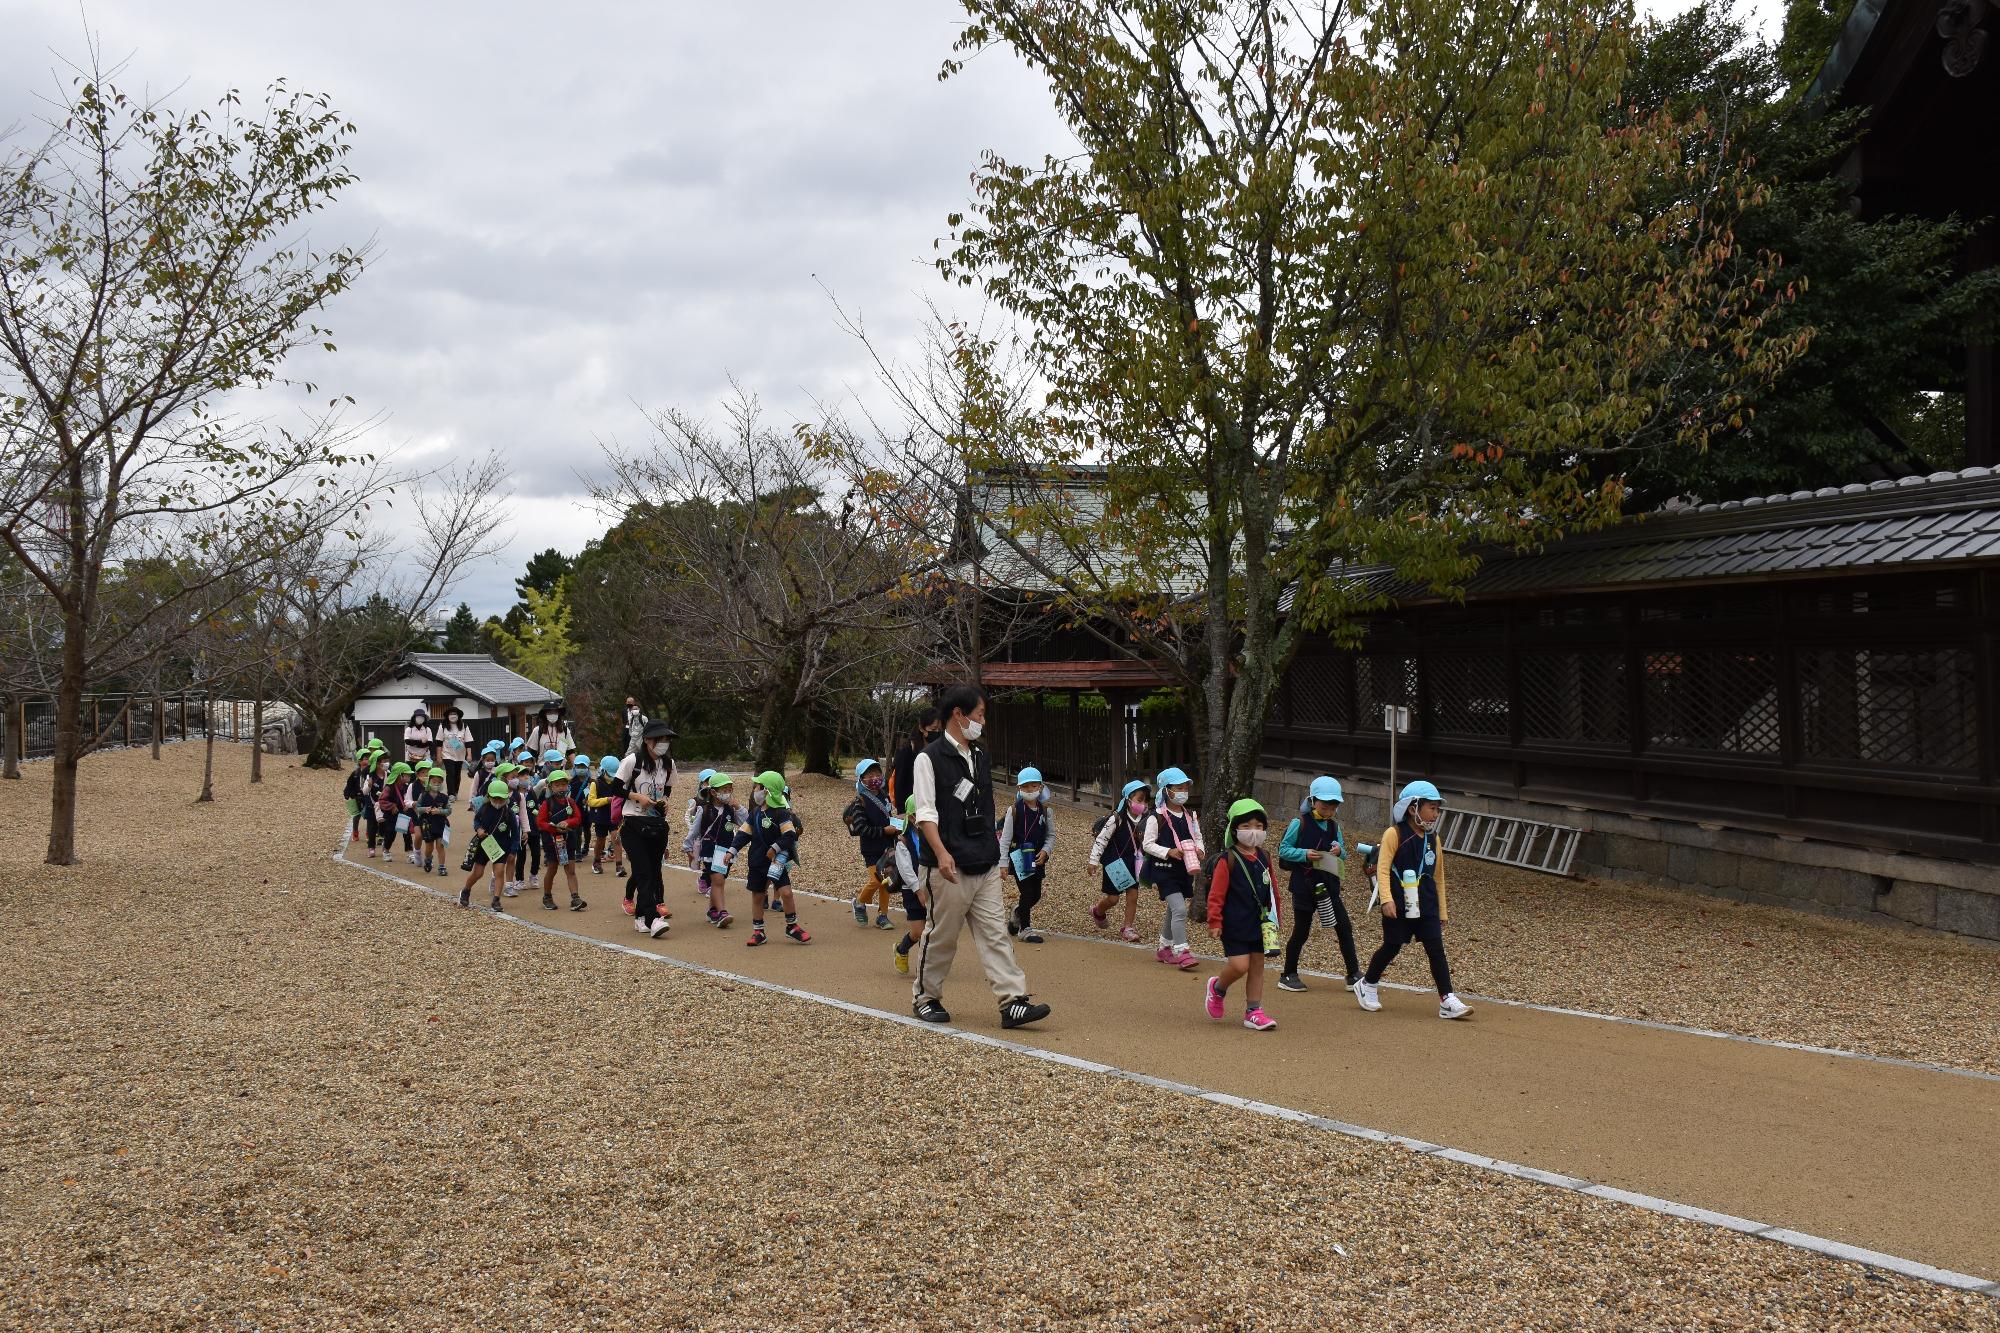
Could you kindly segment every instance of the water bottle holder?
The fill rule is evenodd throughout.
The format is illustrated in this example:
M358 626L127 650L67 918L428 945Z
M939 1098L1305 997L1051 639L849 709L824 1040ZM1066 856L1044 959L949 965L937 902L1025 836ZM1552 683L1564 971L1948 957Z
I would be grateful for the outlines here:
M1326 928L1331 929L1337 927L1337 915L1334 901L1331 896L1321 896L1316 904L1315 913L1319 924Z

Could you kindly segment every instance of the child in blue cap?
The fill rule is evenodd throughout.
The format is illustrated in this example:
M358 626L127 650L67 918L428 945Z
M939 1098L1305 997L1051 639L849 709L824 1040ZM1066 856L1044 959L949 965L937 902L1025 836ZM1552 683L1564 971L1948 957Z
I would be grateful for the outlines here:
M1338 780L1324 774L1312 780L1298 816L1287 827L1278 852L1278 864L1290 871L1289 886L1292 916L1283 969L1277 983L1283 990L1301 992L1308 989L1298 975L1300 957L1316 918L1335 929L1345 968L1345 985L1351 990L1361 975L1351 920L1342 900L1339 867L1345 849L1337 817L1344 796Z
M1037 767L1022 768L1017 775L1017 796L1003 821L999 842L1003 874L1016 880L1018 901L1007 922L1008 932L1027 943L1044 943L1043 936L1031 925L1031 913L1043 894L1046 868L1055 840L1052 814L1046 809L1046 786Z
M1423 945L1440 999L1439 1018L1462 1019L1473 1011L1455 996L1441 930L1448 914L1442 845L1438 835L1443 815L1444 799L1435 784L1420 780L1405 785L1392 809L1393 825L1384 831L1378 850L1376 893L1383 917L1383 941L1354 990L1361 1008L1372 1013L1381 1009L1378 986L1382 973L1404 945L1414 939Z
M1137 889L1145 866L1141 840L1144 826L1151 809L1148 785L1140 779L1125 784L1119 808L1093 826L1094 841L1087 862L1101 871L1102 897L1089 913L1100 929L1108 927L1107 913L1122 900L1123 922L1119 937L1131 943L1140 939L1136 929Z

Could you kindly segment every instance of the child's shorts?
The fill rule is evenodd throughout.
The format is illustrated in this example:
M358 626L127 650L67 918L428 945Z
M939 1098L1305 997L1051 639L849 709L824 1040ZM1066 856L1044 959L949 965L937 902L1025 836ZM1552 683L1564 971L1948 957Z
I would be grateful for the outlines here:
M903 888L900 892L904 910L909 921L923 921L927 919L927 911L917 892Z
M1224 937L1222 943L1225 956L1232 958L1253 954L1262 957L1264 953L1264 946L1262 940L1247 940Z
M433 818L427 818L422 821L422 835L424 840L428 842L437 842L444 836L445 820Z
M767 886L773 890L790 887L791 883L789 866L776 878L771 877L771 864L753 859L747 872L748 886L752 893L762 891Z

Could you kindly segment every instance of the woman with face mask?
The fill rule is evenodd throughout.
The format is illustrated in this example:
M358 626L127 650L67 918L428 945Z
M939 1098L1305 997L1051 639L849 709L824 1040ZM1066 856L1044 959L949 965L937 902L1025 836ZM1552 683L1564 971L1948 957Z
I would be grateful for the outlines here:
M1140 939L1136 928L1137 890L1144 870L1143 829L1152 807L1145 781L1135 779L1124 787L1119 808L1098 823L1087 863L1100 870L1102 897L1090 912L1100 930L1108 926L1107 913L1123 900L1123 924L1119 934L1126 942Z
M1225 995L1238 979L1246 979L1244 1027L1263 1033L1277 1026L1262 1010L1264 959L1277 951L1278 914L1271 864L1264 850L1267 821L1262 805L1247 797L1230 806L1227 850L1214 867L1207 900L1209 929L1220 939L1227 962L1222 972L1207 981L1204 1008L1209 1019L1221 1022L1226 1016Z
M1422 943L1440 999L1439 1018L1460 1019L1473 1012L1454 993L1442 935L1448 911L1442 848L1438 834L1444 807L1443 797L1434 783L1418 780L1405 785L1392 809L1393 825L1384 831L1377 853L1377 893L1383 918L1383 941L1354 990L1361 1008L1372 1013L1381 1009L1378 985L1385 968L1412 939Z
M668 931L671 912L662 903L662 868L669 837L667 811L676 770L670 753L674 730L664 722L653 722L644 727L638 752L624 757L617 771L616 790L624 799L621 838L632 863L630 889L634 902L635 929L656 939Z
M446 710L443 724L437 735L445 775L446 791L455 803L465 765L471 752L472 732L465 724L462 710L454 706Z
M1160 773L1155 781L1159 797L1154 812L1146 817L1140 842L1146 859L1145 877L1156 889L1166 909L1156 960L1188 972L1198 966L1187 941L1187 924L1194 877L1199 871L1204 851L1199 820L1191 806L1191 778L1176 766Z
M566 755L578 748L566 719L566 709L559 701L551 700L544 707L539 719L531 728L527 738L528 749L537 754L553 749L562 751Z
M419 706L413 713L404 733L405 762L411 765L431 759L436 737L429 723L427 711Z

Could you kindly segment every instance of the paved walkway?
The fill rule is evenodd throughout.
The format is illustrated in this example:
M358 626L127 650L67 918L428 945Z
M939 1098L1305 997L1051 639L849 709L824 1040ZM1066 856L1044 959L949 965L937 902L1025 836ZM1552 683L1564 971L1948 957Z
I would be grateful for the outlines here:
M1489 1003L1457 1024L1436 1018L1435 996L1384 989L1384 1012L1365 1014L1335 979L1300 995L1279 991L1270 971L1265 1002L1279 1030L1257 1035L1240 1027L1240 986L1226 1024L1211 1024L1201 1012L1202 983L1213 967L1183 974L1114 941L1055 939L1017 948L1036 995L1055 1010L1042 1025L1005 1034L1013 1041L1821 1236L1989 1279L2000 1279L2000 1081ZM737 879L729 888L737 923L722 932L705 925L691 872L671 870L666 879L675 928L661 941L646 940L620 911L621 880L583 873L587 912L543 911L536 893L506 901L524 919L902 1014L910 1009L910 979L893 971L894 932L856 926L845 904L802 898L799 910L814 939L803 947L776 935L763 948L746 948L748 896ZM960 1028L1000 1035L998 1012L969 939L962 944L945 1001ZM1405 952L1392 978L1426 980L1421 952ZM362 860L357 862L408 877L408 863ZM455 868L450 878L417 877L431 889L463 883ZM355 893L381 882L354 876Z

